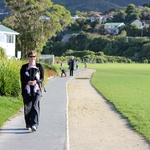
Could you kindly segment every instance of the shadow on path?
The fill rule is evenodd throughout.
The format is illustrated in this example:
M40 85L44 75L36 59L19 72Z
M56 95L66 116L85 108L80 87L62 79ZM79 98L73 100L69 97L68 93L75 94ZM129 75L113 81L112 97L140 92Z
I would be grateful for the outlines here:
M0 130L0 134L23 134L32 133L30 131L25 128L1 128Z

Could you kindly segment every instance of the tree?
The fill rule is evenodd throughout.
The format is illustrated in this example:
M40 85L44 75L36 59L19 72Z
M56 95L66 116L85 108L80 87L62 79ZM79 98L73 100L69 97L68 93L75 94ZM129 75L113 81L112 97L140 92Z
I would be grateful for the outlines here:
M139 11L134 4L129 4L126 9L125 11L127 15L126 16L125 18L126 22L130 23L131 22L134 20L139 19L140 13Z
M103 50L104 54L109 55L113 55L113 52L112 43L108 43Z
M113 22L124 22L125 18L126 15L124 10L119 10L113 17Z
M3 23L7 26L9 26L13 29L20 33L17 40L17 49L22 51L22 57L25 58L26 54L31 50L35 50L39 53L42 51L43 47L49 39L53 36L55 36L56 32L60 31L69 24L70 24L72 20L70 14L71 13L62 6L58 5L53 5L51 1L49 0L6 0L6 4L7 6L11 11L12 15L8 18L5 19Z
M86 24L82 27L83 32L84 31L86 31L86 32L91 30L92 29L90 25Z
M150 18L150 8L146 7L143 7L142 11L141 9L141 19L144 20L149 20Z
M74 25L73 23L69 29L71 29L73 31L79 31L81 27L80 27L78 23L74 23Z
M75 15L77 15L81 17L87 17L87 12L83 12L77 11L76 10Z
M143 44L142 49L139 54L141 58L141 60L149 59L150 61L150 43L145 43L147 44Z
M138 30L139 30L137 26L134 24L130 24L132 25L126 25L122 27L124 28L121 28L121 31L125 30L127 34L127 36L138 36Z

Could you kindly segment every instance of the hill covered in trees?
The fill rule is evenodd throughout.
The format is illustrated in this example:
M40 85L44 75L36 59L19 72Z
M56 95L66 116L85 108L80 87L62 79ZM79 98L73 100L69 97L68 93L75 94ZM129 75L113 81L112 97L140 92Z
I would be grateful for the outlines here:
M106 10L112 9L116 9L121 7L123 6L127 6L129 4L133 4L137 6L140 6L144 4L150 4L150 1L148 0L128 0L124 1L118 0L91 0L93 1L89 0L51 0L54 4L58 4L63 6L71 12L74 13L76 11L97 11L102 12ZM4 0L0 0L0 10L5 8L3 7L5 7Z
M145 62L143 63L150 62L150 26L142 25L145 26L141 29L131 22L137 19L142 20L150 20L150 7L137 7L133 4L129 4L126 8L124 8L117 10L113 10L106 15L114 14L112 18L110 18L105 22L123 22L126 24L119 28L119 32L118 35L113 34L109 34L105 29L105 24L97 20L91 22L89 18L85 19L86 18L80 18L75 21L70 27L70 25L61 33L57 34L57 36L49 40L43 50L43 54L53 54L58 57L63 56L69 56L73 55L77 58L83 59L89 62L94 61L98 63L109 62L133 62L131 61L138 62ZM113 56L113 58L107 57L104 56ZM121 59L117 57L122 57Z
M148 0L128 0L124 1L116 0L91 0L93 1L89 0L62 0L64 1L60 0L53 0L51 1L55 4L59 4L63 6L71 12L74 13L76 10L81 11L97 11L101 12L111 9L116 9L121 7L126 6L129 4L133 4L137 6L141 6L141 5L150 3L150 1Z

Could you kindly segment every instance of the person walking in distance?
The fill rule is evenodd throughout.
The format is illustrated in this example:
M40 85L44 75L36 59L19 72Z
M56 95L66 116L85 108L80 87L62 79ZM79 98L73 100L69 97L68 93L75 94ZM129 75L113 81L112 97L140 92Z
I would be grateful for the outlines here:
M78 59L76 59L75 64L77 70L78 68Z
M27 63L23 65L22 66L20 70L20 75L22 94L24 106L24 116L27 130L28 129L34 131L36 131L38 127L39 123L40 105L41 93L41 89L42 83L44 79L44 70L41 64L40 63L36 63L36 52L34 51L32 51L28 53L28 63Z
M70 72L70 76L73 76L74 66L74 56L71 56L70 60L68 62Z
M87 67L87 62L84 62L85 70Z

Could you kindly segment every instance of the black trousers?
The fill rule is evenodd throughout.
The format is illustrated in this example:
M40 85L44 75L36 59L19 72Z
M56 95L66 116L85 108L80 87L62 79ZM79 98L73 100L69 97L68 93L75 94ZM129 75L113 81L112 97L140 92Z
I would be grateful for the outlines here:
M70 69L70 76L73 76L73 69Z
M32 127L33 125L37 127L38 127L39 123L40 107L41 91L39 91L33 95L31 96L25 91L24 95L23 93L24 110L24 115L26 126L27 128L27 126Z

